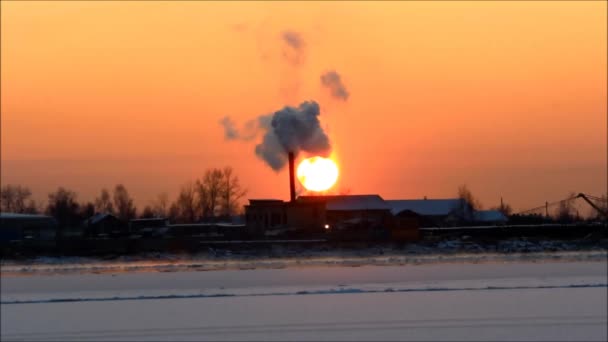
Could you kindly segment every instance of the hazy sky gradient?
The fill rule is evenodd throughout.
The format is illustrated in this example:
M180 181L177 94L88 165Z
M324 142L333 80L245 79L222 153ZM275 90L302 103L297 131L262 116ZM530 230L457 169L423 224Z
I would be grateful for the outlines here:
M309 99L321 104L321 121L333 142L341 173L336 189L351 189L351 193L377 193L386 198L454 197L458 185L466 183L486 207L497 205L501 197L521 210L565 197L569 190L599 195L607 189L606 1L397 2L100 2L1 2L1 133L2 183L29 185L38 200L61 185L77 191L80 200L91 200L104 188L123 182L141 208L163 190L174 197L180 184L200 177L206 168L232 165L249 191L248 198L289 198L287 171L276 173L254 155L255 142L225 142L219 120L228 114L240 122ZM305 43L304 58L297 67L285 61L281 33L287 29L300 33ZM335 100L319 81L322 73L336 69L350 94L347 102Z

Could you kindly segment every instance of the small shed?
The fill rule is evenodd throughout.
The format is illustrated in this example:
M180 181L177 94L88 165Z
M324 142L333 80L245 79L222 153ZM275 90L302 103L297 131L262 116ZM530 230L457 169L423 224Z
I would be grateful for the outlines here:
M94 215L84 221L83 225L84 227L84 235L90 237L101 237L114 236L122 234L127 232L126 225L122 222L115 216L111 214L107 213L101 213Z

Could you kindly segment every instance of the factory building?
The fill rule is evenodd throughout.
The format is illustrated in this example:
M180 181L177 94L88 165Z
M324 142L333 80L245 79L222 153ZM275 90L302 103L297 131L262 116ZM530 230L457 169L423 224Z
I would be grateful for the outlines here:
M389 225L391 217L390 207L385 202L379 195L338 195L336 196L300 196L296 201L299 205L317 203L322 203L326 213L326 224L335 229L344 229L350 226L371 225Z
M289 169L290 201L284 201L277 199L250 199L249 204L245 206L246 229L250 233L256 235L275 236L287 234L294 237L300 234L304 236L321 236L325 234L338 234L342 238L366 239L373 238L414 239L418 237L418 226L415 220L397 222L391 212L392 207L381 197L375 194L363 195L343 195L301 196L296 198L295 193L294 156L289 152Z
M296 201L292 202L285 202L281 200L271 199L253 199L245 208L246 226L249 232L256 234L264 234L271 235L275 232L278 233L282 231L305 231L311 233L322 232L326 223L326 211L324 202L316 202L300 203Z

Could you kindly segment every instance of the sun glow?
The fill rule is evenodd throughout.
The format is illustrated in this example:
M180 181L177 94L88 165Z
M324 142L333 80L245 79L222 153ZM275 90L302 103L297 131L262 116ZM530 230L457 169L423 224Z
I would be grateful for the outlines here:
M307 190L314 191L325 191L332 187L337 181L339 172L336 163L330 159L316 156L318 157L313 157L303 160L299 165L297 169L297 177L300 182Z

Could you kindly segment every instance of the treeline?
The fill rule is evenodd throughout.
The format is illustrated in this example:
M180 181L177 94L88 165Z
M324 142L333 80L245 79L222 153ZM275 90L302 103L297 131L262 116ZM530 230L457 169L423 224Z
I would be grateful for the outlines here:
M37 202L33 199L31 190L26 186L6 184L0 188L0 211L4 212L30 214L45 214L54 217L62 227L73 227L78 225L88 218L99 213L108 213L114 215L124 222L137 218L147 218L160 217L167 218L176 223L188 223L206 221L211 222L225 219L241 213L240 201L246 193L234 171L230 166L222 169L216 168L206 170L201 178L182 185L175 200L171 203L167 193L161 193L139 212L126 187L122 184L118 184L110 191L104 188L93 201L78 202L77 193L64 187L59 187L56 191L49 193L46 204Z

